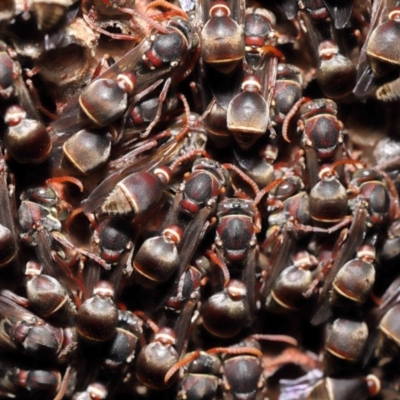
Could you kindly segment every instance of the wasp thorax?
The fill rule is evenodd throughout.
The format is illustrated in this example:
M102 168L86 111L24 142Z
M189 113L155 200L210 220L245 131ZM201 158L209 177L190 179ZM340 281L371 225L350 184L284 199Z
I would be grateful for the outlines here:
M245 33L245 40L246 46L250 46L254 48L263 46L267 40L272 41L274 40L273 28L275 27L276 22L276 18L274 14L268 10L259 8L250 8L246 10L245 25L244 29Z

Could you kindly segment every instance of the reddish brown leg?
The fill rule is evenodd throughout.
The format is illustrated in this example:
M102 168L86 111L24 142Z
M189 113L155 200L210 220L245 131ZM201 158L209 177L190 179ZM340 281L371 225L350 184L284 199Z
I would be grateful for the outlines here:
M78 258L79 260L79 255L83 255L91 259L96 262L104 268L104 269L109 270L111 269L111 266L107 263L100 257L92 253L85 250L79 248L74 245L60 233L58 232L51 232L51 235L54 239L65 247L76 252Z
M257 357L262 357L262 352L259 350L253 347L217 347L207 350L208 355L209 354L217 354L221 353L226 354L237 355L244 354L253 355Z
M59 176L61 177L56 177L50 178L46 180L46 184L59 183L63 183L68 182L74 184L79 188L82 193L84 189L82 182L76 178L69 176Z
M70 270L80 259L80 257L79 253L75 253L69 260L62 259L55 251L52 251L52 257L55 262L65 271L68 271L68 275L72 278L72 274Z
M179 7L175 5L164 0L155 0L147 5L146 9L146 13L149 9L157 7L161 7L165 8L174 12L174 15L178 15L181 16L187 20L188 20L188 16L185 11L184 11ZM164 12L163 14L160 15L164 15Z
M275 47L274 46L266 45L261 48L261 50L263 55L270 55L274 57L278 58L280 63L285 63L286 61L286 59L283 53Z
M91 80L93 80L97 78L101 73L104 68L108 68L109 67L108 62L111 58L112 57L108 54L105 54L100 61L96 67L93 73Z
M115 170L123 168L128 162L129 164L129 160L135 160L138 155L153 148L157 146L158 142L155 140L150 140L145 143L139 147L126 154L120 158L114 161L109 162L109 168Z
M231 170L237 173L242 179L245 182L251 187L253 191L256 196L258 195L260 191L256 183L247 175L240 169L236 166L232 164L226 163L228 164L223 164L222 166L229 170Z
M320 272L319 272L317 276L310 285L307 291L303 293L303 297L309 298L315 291L319 283L321 282L331 269L339 252L342 245L347 239L348 234L349 230L345 228L340 234L339 238L338 238L332 251L332 255L331 259L327 261L323 261L321 264L322 268Z
M316 291L317 287L319 284L321 282L331 269L333 265L333 264L332 260L321 263L322 268L321 270L316 277L312 282L306 292L303 293L303 296L307 298L311 297Z
M175 16L182 16L182 14L181 12L173 11L165 11L167 12L158 13L160 14L151 15L151 18L155 21L165 21L170 19ZM182 11L181 9L180 11Z
M176 141L178 141L182 140L186 136L190 129L190 108L187 100L185 96L184 95L179 93L177 96L182 101L184 108L186 120L185 126L183 128L176 137Z
M145 131L141 135L142 138L146 138L150 133L151 131L158 122L161 116L162 108L168 92L171 82L171 78L168 78L165 82L164 86L160 94L159 98L159 102L156 116L152 122L149 125Z
M8 290L4 290L6 291L2 291L2 295L4 296L25 308L29 307L29 303L28 299L20 296Z
M130 40L138 42L139 42L143 39L141 37L137 36L128 35L124 34L120 34L112 33L100 27L93 21L92 17L91 17L93 13L90 10L89 14L87 14L83 13L82 17L92 30L93 30L101 34L111 37L112 39L119 40Z
M175 169L182 163L192 158L196 155L201 155L205 157L207 157L209 156L207 152L204 150L199 150L193 149L186 154L180 157L171 164L170 167L170 168L173 173Z
M306 97L303 97L297 101L293 106L292 108L286 116L283 123L282 128L282 136L286 142L290 143L291 142L288 136L289 125L291 121L291 120L300 108L302 104L308 101L310 101L310 99Z
M268 247L272 245L275 241L276 240L278 240L279 235L280 237L281 230L280 228L276 226L277 227L272 228L270 233L268 235L264 241L261 245L262 248Z
M78 207L80 208L73 209L71 213L68 216L65 222L65 228L68 233L70 232L70 227L73 220L76 216L84 212L82 207ZM93 228L92 221L90 219L91 225Z
M192 58L190 62L188 67L182 75L182 81L185 79L190 75L194 68L197 63L198 58L199 58L201 53L201 49L200 46L198 46L195 53Z
M264 195L268 193L277 186L284 181L284 178L280 178L275 180L259 191L256 196L254 200L254 207L257 207L260 202L264 196Z
M159 332L159 329L156 323L145 314L144 312L137 310L138 311L134 311L134 314L145 322L155 334Z
M192 361L197 359L200 355L200 351L194 351L186 357L178 362L169 369L165 376L164 381L165 383L169 383L168 382L173 375L181 368L185 366L191 362Z
M68 388L68 385L71 372L71 366L68 366L66 370L65 371L63 378L61 382L59 390L57 394L54 398L54 400L62 400Z
M58 116L52 113L44 107L42 105L35 87L34 87L33 83L31 79L27 79L25 82L32 96L34 102L38 110L43 114L52 120L57 120Z
M390 214L392 221L398 220L400 217L400 205L399 196L394 183L387 173L383 172L381 172L384 176L389 190L391 203L390 208Z
M160 33L166 34L170 33L165 27L157 23L151 18L146 15L136 11L132 9L120 7L119 6L118 10L125 13L132 15L135 17L138 17L144 20L149 26L153 28Z
M213 263L219 267L223 275L224 279L224 287L225 285L226 287L229 282L230 278L230 274L228 269L224 261L219 258L213 251L209 250L205 252L207 253L206 254L210 259Z

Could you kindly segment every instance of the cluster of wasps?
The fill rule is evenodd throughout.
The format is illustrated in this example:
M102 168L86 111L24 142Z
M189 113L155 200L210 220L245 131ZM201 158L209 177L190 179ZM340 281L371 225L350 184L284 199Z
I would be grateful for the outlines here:
M192 0L140 2L130 0L4 0L0 5L0 111L1 119L0 170L0 397L22 399L253 399L306 400L400 399L399 261L400 257L400 146L398 140L400 81L400 4L394 0L295 1Z

